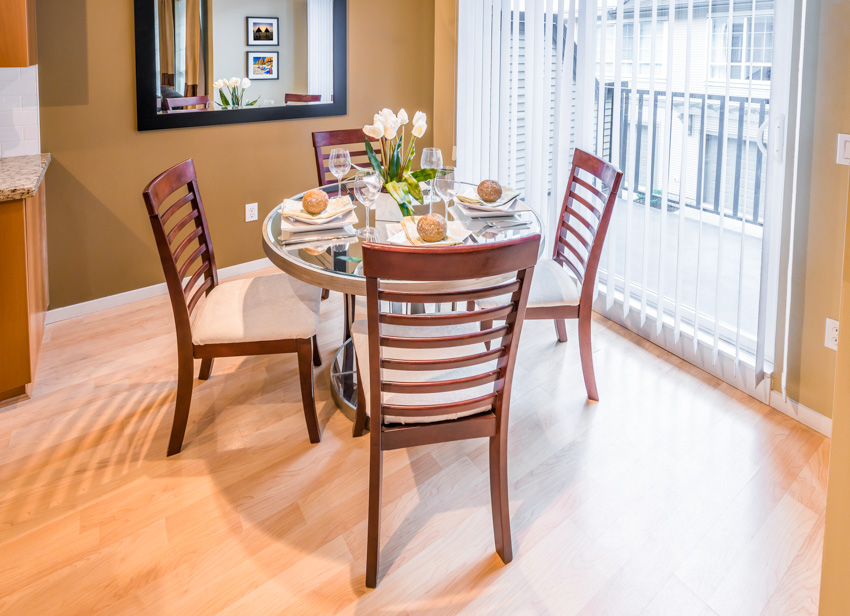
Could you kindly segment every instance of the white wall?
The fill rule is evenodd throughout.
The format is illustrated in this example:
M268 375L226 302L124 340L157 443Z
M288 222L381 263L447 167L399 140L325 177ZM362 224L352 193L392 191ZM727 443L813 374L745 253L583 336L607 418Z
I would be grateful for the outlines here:
M41 150L39 121L38 76L37 66L26 68L0 68L0 157L8 157L39 154Z
M214 0L212 15L213 52L213 79L247 76L247 51L273 51L279 53L279 80L254 80L245 98L250 101L262 95L260 102L273 100L275 105L283 105L285 93L307 93L307 0ZM247 46L247 16L258 17L279 17L279 46Z

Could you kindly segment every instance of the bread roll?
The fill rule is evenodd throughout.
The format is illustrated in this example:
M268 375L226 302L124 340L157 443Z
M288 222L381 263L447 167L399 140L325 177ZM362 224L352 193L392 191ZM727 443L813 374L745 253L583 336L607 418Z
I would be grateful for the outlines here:
M496 180L483 180L478 186L477 191L480 198L484 201L490 203L497 201L502 195L502 187Z
M321 214L323 212L327 209L329 201L329 197L323 190L317 189L306 191L302 199L302 206L304 210L310 214L315 215Z
M441 215L432 213L422 216L417 222L417 232L422 240L429 242L438 242L444 239L447 234L447 223L445 218Z

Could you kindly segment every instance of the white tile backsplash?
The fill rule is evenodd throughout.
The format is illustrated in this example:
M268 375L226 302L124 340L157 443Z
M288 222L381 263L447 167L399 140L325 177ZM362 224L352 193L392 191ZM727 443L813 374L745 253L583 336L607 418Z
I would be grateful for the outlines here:
M0 158L5 157L36 154L41 153L38 91L38 73L37 66L25 68L0 68Z

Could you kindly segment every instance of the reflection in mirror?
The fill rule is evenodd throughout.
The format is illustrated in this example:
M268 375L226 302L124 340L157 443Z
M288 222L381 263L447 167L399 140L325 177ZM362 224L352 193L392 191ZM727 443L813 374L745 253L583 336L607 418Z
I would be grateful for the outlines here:
M234 109L310 104L319 105L333 102L334 73L333 58L333 0L149 0L155 3L156 45L156 106L158 113L178 113L216 110L232 113Z

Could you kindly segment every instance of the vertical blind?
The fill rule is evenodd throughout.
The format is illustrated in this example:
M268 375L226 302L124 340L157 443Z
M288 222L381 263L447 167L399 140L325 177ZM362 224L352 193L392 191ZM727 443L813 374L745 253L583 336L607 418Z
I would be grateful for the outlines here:
M557 209L563 196L573 148L578 146L616 164L625 174L600 267L595 309L748 391L756 388L772 367L776 298L769 297L768 282L776 275L774 259L770 259L770 235L781 210L782 194L770 186L769 126L772 83L778 76L773 61L774 1L767 0L460 0L458 27L458 169L461 177L475 182L488 176L519 187L548 230L554 230Z
M308 0L307 7L308 69L308 94L320 94L323 102L331 102L333 93L333 46L331 42L333 30L333 0Z

